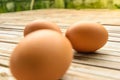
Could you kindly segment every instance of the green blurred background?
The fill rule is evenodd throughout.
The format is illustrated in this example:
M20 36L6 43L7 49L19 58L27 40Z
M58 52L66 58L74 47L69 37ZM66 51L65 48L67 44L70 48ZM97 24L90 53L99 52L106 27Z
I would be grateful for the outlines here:
M120 0L0 0L0 13L7 12L11 12L22 11L27 10L42 9L48 9L50 8L55 9L53 8L61 9L59 8L65 9L63 8L68 9L120 9Z

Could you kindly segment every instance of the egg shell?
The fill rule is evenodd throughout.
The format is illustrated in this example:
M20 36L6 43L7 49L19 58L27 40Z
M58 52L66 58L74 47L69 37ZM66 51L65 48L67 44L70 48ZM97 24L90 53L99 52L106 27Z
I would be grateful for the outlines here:
M57 31L61 33L62 33L58 25L52 22L43 20L35 20L35 21L28 23L25 27L24 32L24 36L25 36L30 33L37 30L45 29L49 29Z
M72 61L73 57L72 47L71 44L68 39L64 36L63 36L58 32L51 30L39 30L32 33L31 33L22 40L20 42L16 47L13 52L10 58L10 68L11 72L16 79L19 80L57 80L61 78L65 73L69 67Z
M70 41L74 49L79 52L93 52L99 49L105 45L108 39L108 34L107 30L103 27L104 26L98 23L87 22L81 23L82 22L78 22L70 26L67 30L65 36L66 34L66 36Z

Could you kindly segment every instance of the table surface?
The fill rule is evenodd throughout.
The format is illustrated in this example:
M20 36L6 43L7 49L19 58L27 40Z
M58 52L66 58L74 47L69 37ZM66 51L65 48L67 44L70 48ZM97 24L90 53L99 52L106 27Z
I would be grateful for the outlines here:
M17 12L0 14L0 80L15 80L10 73L9 68L9 57L11 54L11 53L20 40L23 38L23 32L24 28L27 23L37 19L47 20L52 21L56 23L60 26L63 33L64 33L69 26L74 23L78 21L84 22L85 21L97 22L103 24L108 31L109 33L109 38L107 44L100 49L95 52L96 53L86 54L82 54L82 53L74 55L74 58L70 67L66 73L63 77L63 80L120 80L120 26L119 28L120 22L120 11L118 10L71 10L59 9L61 10L53 9L45 9L47 10L42 9L44 10L25 11L21 12Z

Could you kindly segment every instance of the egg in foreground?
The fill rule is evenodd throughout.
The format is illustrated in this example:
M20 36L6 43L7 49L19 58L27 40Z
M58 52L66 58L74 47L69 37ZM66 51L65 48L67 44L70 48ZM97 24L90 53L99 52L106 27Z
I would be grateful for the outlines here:
M72 61L73 57L72 48L71 44L67 38L63 36L58 32L51 30L39 30L32 33L31 33L22 40L20 42L16 47L13 52L10 58L10 68L11 72L16 79L19 80L57 80L61 78L63 76L70 65L70 64Z
M25 36L34 31L44 29L49 29L57 31L61 33L61 31L58 25L52 22L43 20L37 20L33 21L29 23L25 26L24 32L24 36Z
M93 52L99 49L105 45L108 39L108 34L107 30L103 27L104 26L98 23L92 23L88 22L82 23L78 22L70 26L67 30L65 36L66 34L66 36L70 41L74 49L78 52Z

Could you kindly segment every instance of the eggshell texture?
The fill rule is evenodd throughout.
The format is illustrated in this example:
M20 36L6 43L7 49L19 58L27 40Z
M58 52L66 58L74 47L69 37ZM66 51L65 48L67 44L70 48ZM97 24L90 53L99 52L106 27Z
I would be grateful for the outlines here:
M65 73L68 68L69 67L73 57L72 48L71 44L67 38L63 36L58 32L51 30L39 30L32 33L31 33L22 40L21 41L14 50L10 58L10 68L11 72L13 75L17 80L57 80L61 78Z
M66 34L66 36L71 42L74 49L79 52L93 52L100 48L104 46L108 39L108 33L106 29L100 24L96 23L92 23L88 22L84 23L77 22L79 23L76 23L70 26L66 32L65 36Z
M24 36L25 36L30 33L37 30L44 29L49 29L57 31L61 33L61 31L57 24L56 24L52 22L41 20L35 20L35 21L28 23L25 27L24 32Z

